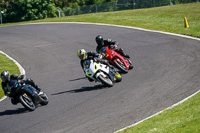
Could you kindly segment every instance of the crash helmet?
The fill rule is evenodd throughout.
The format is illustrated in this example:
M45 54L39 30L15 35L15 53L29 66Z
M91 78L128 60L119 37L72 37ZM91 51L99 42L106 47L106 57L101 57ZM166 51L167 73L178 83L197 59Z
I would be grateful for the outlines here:
M100 35L96 36L96 39L95 39L98 46L100 46L104 45L104 41L102 36Z
M10 73L7 71L3 71L1 74L1 78L3 82L10 81Z
M77 55L81 60L85 60L87 58L87 54L85 49L80 49L79 51L78 49Z

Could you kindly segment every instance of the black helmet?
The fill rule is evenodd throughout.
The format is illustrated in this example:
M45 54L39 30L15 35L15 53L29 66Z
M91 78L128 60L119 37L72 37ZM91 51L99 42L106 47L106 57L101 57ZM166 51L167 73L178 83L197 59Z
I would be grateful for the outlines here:
M100 46L104 45L104 41L102 36L100 35L96 36L96 39L95 39L98 46Z
M3 82L9 81L10 79L10 75L8 71L3 71L1 74L1 78Z

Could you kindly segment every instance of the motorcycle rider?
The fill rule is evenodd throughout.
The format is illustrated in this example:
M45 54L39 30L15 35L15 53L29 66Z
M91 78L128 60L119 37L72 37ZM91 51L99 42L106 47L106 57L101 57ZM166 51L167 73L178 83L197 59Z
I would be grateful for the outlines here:
M86 52L86 50L84 49L80 49L79 51L78 49L77 55L80 59L81 61L80 62L82 69L84 69L83 64L85 60L91 60L91 59L95 61L95 62L99 62L108 66L114 69L113 66L109 65L108 61L106 60L101 59L101 55L97 53L90 51L91 52ZM87 77L90 82L94 81L94 80L88 77Z
M104 47L108 46L108 48L113 50L125 57L128 58L129 58L131 57L127 54L125 54L122 48L117 48L118 43L117 45L116 41L112 41L111 39L104 40L102 36L100 35L96 36L96 40L95 38L97 44L96 51L98 53L99 53L101 48Z
M18 99L15 99L15 90L13 89L10 90L10 88L8 84L11 80L18 80L19 82L28 84L32 86L37 90L38 90L39 93L41 90L35 83L31 78L26 78L25 75L19 75L15 74L9 75L11 74L7 71L3 71L1 74L2 83L1 83L3 91L4 91L4 95L10 97L11 99L11 103L15 105L16 104L18 103Z

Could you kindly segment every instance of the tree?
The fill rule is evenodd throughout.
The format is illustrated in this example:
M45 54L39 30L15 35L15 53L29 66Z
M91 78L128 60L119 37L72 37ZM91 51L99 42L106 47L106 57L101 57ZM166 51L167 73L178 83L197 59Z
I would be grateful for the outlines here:
M25 21L30 20L43 19L47 17L56 17L56 8L54 3L52 3L52 0L1 0L0 3L1 6L4 11L4 21L7 22L12 22Z

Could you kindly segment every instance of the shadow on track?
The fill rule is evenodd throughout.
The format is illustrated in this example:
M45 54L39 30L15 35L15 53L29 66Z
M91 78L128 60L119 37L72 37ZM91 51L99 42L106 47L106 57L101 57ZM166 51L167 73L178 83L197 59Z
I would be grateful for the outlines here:
M86 79L86 77L81 77L83 78L78 78L70 80L68 81L75 81L83 79Z
M106 86L102 85L96 85L92 87L81 87L80 89L76 89L67 91L60 92L52 94L50 95L58 95L66 93L78 93L82 92L91 91L103 89L108 88Z
M19 109L11 110L6 110L2 112L0 112L0 116L9 115L14 115L24 113L30 112L26 109L24 108L17 108Z

